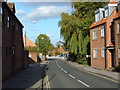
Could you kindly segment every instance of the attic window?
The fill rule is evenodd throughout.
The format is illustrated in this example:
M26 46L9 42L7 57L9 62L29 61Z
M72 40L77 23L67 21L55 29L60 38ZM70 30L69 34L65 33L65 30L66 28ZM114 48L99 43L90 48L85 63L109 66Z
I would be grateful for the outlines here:
M108 17L108 7L106 7L105 10L105 17Z

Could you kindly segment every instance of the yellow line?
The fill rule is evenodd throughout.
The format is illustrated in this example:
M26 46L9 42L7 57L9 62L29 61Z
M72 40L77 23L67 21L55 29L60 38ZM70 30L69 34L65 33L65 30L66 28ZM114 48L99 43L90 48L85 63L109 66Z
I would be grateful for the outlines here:
M95 72L86 71L88 70L83 70L79 68L79 71L80 70L87 73L100 77L106 79L117 83L120 84L120 82L116 80L111 79L97 74L93 73ZM78 68L73 65L70 65L74 68L77 68L78 70Z

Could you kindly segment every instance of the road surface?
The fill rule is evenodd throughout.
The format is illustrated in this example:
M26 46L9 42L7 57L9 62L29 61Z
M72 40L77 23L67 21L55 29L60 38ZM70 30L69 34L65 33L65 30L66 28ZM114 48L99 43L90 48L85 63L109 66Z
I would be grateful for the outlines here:
M118 88L118 83L116 83L112 81L96 76L86 72L84 72L73 67L61 60L55 60L55 59L53 60L51 59L48 65L49 68L48 73L49 80L50 86L50 88Z

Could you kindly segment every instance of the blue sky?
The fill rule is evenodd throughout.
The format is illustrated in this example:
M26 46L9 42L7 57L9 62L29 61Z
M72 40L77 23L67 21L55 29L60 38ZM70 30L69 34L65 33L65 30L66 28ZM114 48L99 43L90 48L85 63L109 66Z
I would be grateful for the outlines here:
M35 40L39 34L46 34L50 37L51 41L55 46L56 44L56 42L62 40L60 37L60 27L58 27L58 23L61 17L60 16L62 12L65 12L71 14L72 9L71 7L71 3L65 2L64 3L60 2L48 2L50 3L44 2L45 3L41 2L14 2L15 4L16 10L16 14L19 19L24 26L24 28L23 32L24 34L26 29L26 31L27 37L34 42L35 42ZM8 0L9 3L10 0Z

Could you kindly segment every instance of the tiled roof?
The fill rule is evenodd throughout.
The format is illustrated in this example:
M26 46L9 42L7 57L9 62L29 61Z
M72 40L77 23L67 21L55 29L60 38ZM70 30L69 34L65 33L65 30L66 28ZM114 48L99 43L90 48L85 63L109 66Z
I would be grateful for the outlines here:
M107 18L103 18L98 22L93 22L92 25L88 28L92 28L96 26L97 26L106 22Z
M115 46L112 42L106 47L115 47Z
M120 9L116 15L115 15L114 19L116 19L120 17Z
M35 47L37 45L34 43L25 36L27 35L24 35L23 40L25 48L26 47L30 46ZM25 44L26 44L26 45L25 46Z
M12 9L14 7L14 3L7 3L7 5L10 6L8 7Z
M112 0L107 4L118 4L116 3L120 0Z

